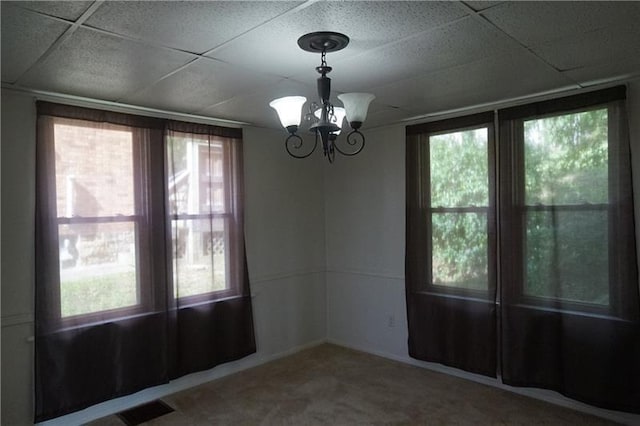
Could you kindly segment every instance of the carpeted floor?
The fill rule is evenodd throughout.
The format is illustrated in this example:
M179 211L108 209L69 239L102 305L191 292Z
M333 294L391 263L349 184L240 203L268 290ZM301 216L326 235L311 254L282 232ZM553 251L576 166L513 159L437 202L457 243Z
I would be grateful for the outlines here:
M601 425L613 424L605 420L491 387L337 346L325 344L276 361L248 370L163 398L175 411L146 423L150 425L372 425L395 424L448 425ZM119 426L124 425L115 415L90 423L91 426Z

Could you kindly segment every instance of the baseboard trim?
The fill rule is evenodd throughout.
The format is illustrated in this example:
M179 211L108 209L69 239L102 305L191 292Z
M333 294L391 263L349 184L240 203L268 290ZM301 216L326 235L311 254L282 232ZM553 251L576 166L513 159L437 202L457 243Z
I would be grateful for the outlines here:
M390 353L362 345L356 345L336 339L328 338L326 342L332 344L367 353L400 362L465 379L543 401L619 423L627 425L640 425L640 415L599 408L571 399L553 391L536 388L518 388L503 384L499 380L434 363L416 360L410 357Z
M244 358L240 360L217 366L212 369L182 377L166 384L146 389L133 394L100 403L77 412L36 424L42 426L58 426L81 425L134 407L217 379L282 358L327 342L326 339L319 339L274 354L264 355L257 353Z

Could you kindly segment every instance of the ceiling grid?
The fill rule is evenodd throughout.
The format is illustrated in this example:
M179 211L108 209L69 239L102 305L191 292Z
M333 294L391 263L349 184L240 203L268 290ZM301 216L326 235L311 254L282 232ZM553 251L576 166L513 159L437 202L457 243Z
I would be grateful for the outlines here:
M640 2L517 2L483 1L452 2L388 1L357 1L335 2L313 0L274 2L249 1L173 2L135 2L83 1L78 2L2 1L2 87L57 93L143 107L252 123L257 126L279 128L278 118L267 104L275 98L299 93L314 101L317 57L297 48L297 37L313 31L335 31L347 34L352 40L345 50L328 55L335 92L358 91L375 93L366 127L372 127L402 122L410 118L527 96L634 78L640 75Z

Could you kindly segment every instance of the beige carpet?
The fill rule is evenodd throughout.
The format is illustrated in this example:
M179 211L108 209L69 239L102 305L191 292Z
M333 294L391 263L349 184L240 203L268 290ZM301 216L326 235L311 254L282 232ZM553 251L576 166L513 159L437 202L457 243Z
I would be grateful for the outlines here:
M151 421L149 425L375 425L392 424L451 425L602 425L613 424L598 418L491 387L329 344L326 344L163 398L176 411ZM91 426L119 426L123 425L117 417L111 416L91 423Z

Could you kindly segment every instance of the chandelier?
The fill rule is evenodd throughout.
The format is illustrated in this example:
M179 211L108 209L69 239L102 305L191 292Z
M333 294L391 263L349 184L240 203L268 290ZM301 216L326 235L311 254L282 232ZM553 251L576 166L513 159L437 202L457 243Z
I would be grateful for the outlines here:
M301 36L297 42L300 48L306 51L321 54L321 64L315 70L321 75L317 80L317 87L320 103L311 102L308 111L305 115L305 121L309 123L309 131L314 133L314 142L312 147L304 142L297 132L301 122L302 109L307 99L302 96L287 96L273 100L269 105L276 110L282 125L290 133L285 141L285 149L293 158L306 158L314 152L320 139L322 143L324 155L331 164L334 160L336 151L343 155L350 156L356 155L364 148L365 138L360 129L366 117L369 105L376 96L366 93L347 93L336 96L342 102L343 107L335 106L330 102L331 80L327 75L333 69L326 63L326 53L338 51L346 47L350 39L344 34L333 32L315 32ZM352 130L346 137L346 142L340 147L337 138L341 131L345 116Z

